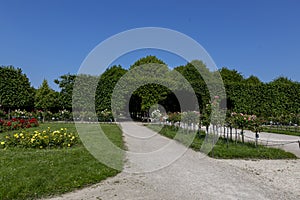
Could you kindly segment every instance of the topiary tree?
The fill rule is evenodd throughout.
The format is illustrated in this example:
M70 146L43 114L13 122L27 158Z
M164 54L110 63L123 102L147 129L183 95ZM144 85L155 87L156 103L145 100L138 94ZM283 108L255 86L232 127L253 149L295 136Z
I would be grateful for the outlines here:
M1 66L0 69L0 109L5 109L3 110L9 111L13 109L21 108L22 109L32 110L34 106L34 98L35 90L31 85L26 75L21 72L23 71L19 68L15 68L12 66Z

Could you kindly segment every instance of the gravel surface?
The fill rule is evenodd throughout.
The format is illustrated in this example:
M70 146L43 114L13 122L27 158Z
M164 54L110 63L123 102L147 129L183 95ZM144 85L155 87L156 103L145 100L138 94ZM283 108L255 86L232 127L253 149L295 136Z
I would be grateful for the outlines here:
M282 134L278 134L262 132L260 133L259 134L259 141L258 139L259 144L261 144L276 148L280 148L286 151L290 152L294 154L299 158L300 158L300 144L297 142L300 142L300 138L299 136L295 136ZM246 130L245 132L245 136L246 136L245 140L249 140L254 141L255 135L255 133Z
M166 138L156 134L145 127L133 125L132 123L122 123L121 125L124 132L124 138L129 152L136 152L127 155L124 171L114 177L108 179L98 184L57 197L51 199L54 200L70 199L75 200L90 200L94 199L111 200L133 200L137 199L156 200L163 199L167 200L186 199L253 199L300 199L300 164L299 160L218 160L212 159L200 153L189 149L185 151L184 146ZM159 152L159 145L168 146L160 158L155 154L149 154L155 156L147 160L143 157L139 155L149 151ZM180 158L172 155L172 151L181 155ZM171 163L168 163L172 160L176 160ZM186 152L182 155L182 151Z

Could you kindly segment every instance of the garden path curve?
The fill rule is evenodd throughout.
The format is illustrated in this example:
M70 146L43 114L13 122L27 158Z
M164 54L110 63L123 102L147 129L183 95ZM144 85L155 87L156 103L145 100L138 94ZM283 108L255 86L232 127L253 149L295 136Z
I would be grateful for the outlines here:
M259 144L261 144L272 147L276 148L280 148L286 151L290 152L294 154L299 158L300 158L300 144L297 142L300 142L300 138L299 136L295 136L282 134L269 133L265 132L261 132L260 134L259 132L259 141L258 139ZM254 138L256 134L250 131L246 130L245 133L246 138L244 139L253 141Z
M67 199L78 200L94 200L98 199L107 200L133 200L137 199L156 200L163 199L167 200L186 199L241 199L245 200L249 199L300 199L300 191L297 185L300 185L300 162L296 160L270 161L244 161L218 160L212 159L192 150L188 149L183 156L168 166L154 172L142 173L134 173L122 172L116 176L103 181L98 184L51 199L54 200L63 200ZM158 144L164 144L171 141L166 138L156 134L145 127L128 122L121 123L124 134L124 139L129 151L137 151L141 152L156 148ZM125 164L125 169L135 169L137 165L135 158L127 154L127 160ZM149 162L138 163L138 168L143 167L156 166L161 163L151 163L151 158ZM175 152L185 147L177 143L171 146ZM129 134L138 134L145 139L138 139ZM170 151L170 157L172 157L172 152ZM168 156L161 159L168 159ZM278 169L282 170L279 173ZM154 161L159 162L159 160Z

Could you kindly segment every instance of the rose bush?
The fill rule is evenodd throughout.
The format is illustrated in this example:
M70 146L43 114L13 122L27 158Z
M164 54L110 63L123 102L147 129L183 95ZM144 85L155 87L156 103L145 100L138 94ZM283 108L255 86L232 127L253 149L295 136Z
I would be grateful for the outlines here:
M38 120L35 118L27 119L17 118L13 118L10 120L4 120L0 119L0 132L15 130L39 126Z

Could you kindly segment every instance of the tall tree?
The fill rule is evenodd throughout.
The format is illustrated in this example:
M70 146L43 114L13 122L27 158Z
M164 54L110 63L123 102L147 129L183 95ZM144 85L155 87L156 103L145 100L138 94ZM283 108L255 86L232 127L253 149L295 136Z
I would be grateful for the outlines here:
M111 97L115 86L119 80L127 71L128 70L123 69L120 65L118 66L113 66L107 69L106 70L101 76L98 83L96 91L96 101L95 99L96 107L96 111L99 112L105 110L111 110Z
M69 74L65 74L65 75L60 76L60 78L53 81L59 86L59 87L61 90L59 96L59 103L62 108L71 111L72 107L72 96L73 88L76 77L76 75Z
M56 92L52 89L49 86L47 80L44 80L41 86L36 90L35 99L35 108L44 111L57 111L59 101L58 98L58 92Z
M0 104L2 108L6 110L11 109L20 108L29 109L33 109L34 103L34 95L35 91L33 87L31 87L29 80L25 74L23 74L21 69L17 67L17 69L12 66L1 66L0 69Z
M166 65L163 61L157 58L156 56L148 55L148 56L141 58L134 63L134 64L130 66L130 69L132 69L138 66L144 65L147 64L152 64L154 63L159 64Z
M253 75L249 76L246 80L245 78L244 83L254 85L258 85L262 83L259 78Z
M219 70L221 71L219 71L222 78L225 84L232 83L238 83L243 81L244 79L244 78L241 73L240 73L236 70L231 70L225 67L224 67Z
M175 70L182 74L185 78L191 85L197 97L199 106L200 106L200 109L204 109L209 102L210 100L210 96L207 85L206 81L209 80L208 82L212 81L213 77L212 75L213 75L202 61L201 61L196 60L189 63L188 63L184 66L180 66L175 68L174 70ZM185 88L183 88L186 92L187 92ZM205 80L204 79L203 77L205 77Z
M281 76L277 78L270 82L270 84L277 85L283 84L290 85L294 84L296 82L294 82L290 79L286 77Z

